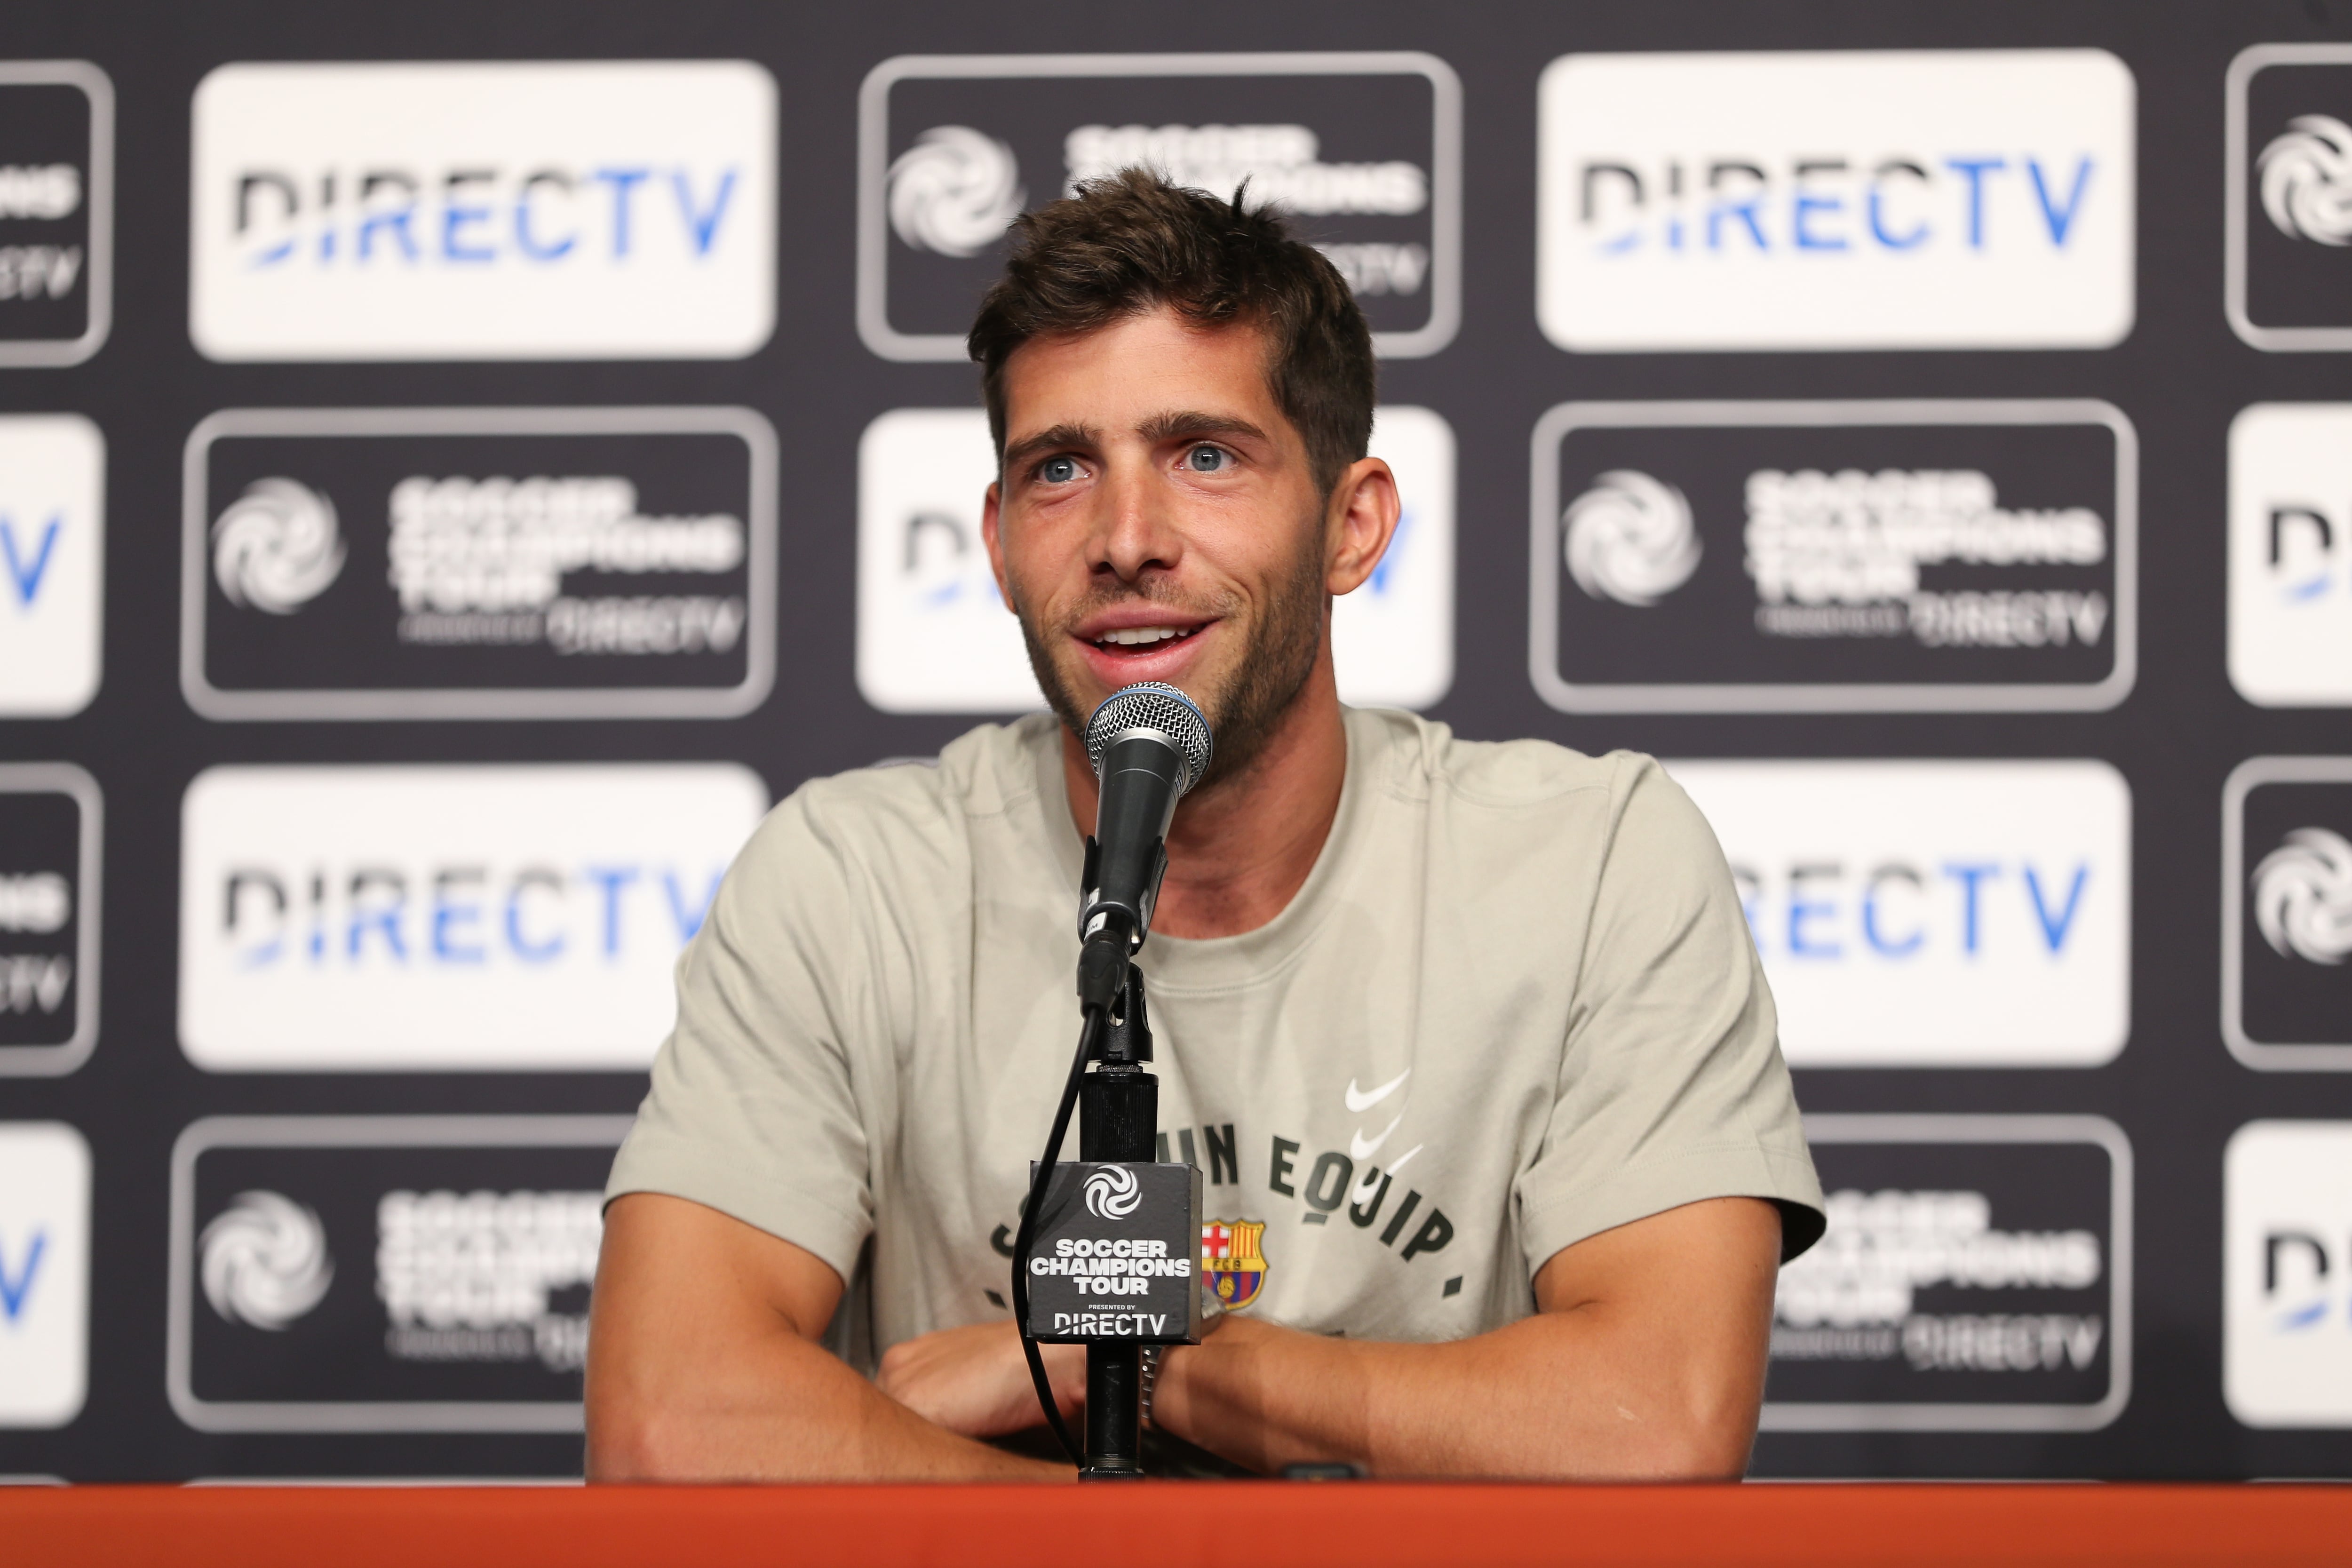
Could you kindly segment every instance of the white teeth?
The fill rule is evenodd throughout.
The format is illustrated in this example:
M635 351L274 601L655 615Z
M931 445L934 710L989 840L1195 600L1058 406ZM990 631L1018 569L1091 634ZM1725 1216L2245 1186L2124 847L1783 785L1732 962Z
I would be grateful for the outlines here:
M1137 627L1109 631L1097 639L1099 643L1117 646L1147 645L1188 635L1190 630L1170 627Z

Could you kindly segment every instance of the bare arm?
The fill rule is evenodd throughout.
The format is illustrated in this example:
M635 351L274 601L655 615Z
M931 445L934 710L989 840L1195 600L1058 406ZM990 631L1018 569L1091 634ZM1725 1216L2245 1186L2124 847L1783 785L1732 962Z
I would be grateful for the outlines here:
M1155 1424L1235 1461L1262 1470L1305 1460L1353 1460L1381 1475L1645 1479L1737 1479L1745 1469L1761 1402L1780 1236L1779 1212L1759 1199L1724 1198L1695 1203L1591 1237L1555 1255L1537 1275L1538 1314L1489 1334L1438 1345L1335 1340L1233 1316L1204 1344L1169 1353L1155 1394Z
M1066 1479L1071 1470L1009 1455L935 1426L841 1363L819 1343L843 1290L841 1278L814 1254L708 1207L676 1197L640 1193L616 1199L607 1213L592 1313L586 1396L588 1474L592 1480Z

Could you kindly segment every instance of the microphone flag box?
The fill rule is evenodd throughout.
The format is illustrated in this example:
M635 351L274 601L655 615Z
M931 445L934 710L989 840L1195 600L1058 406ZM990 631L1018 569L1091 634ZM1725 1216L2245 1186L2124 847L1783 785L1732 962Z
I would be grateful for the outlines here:
M1176 1344L1198 1342L1201 1331L1200 1247L1203 1184L1199 1168L1183 1163L1076 1162L1058 1164L1047 1186L1028 1259L1029 1331L1037 1341L1063 1342L1122 1342Z

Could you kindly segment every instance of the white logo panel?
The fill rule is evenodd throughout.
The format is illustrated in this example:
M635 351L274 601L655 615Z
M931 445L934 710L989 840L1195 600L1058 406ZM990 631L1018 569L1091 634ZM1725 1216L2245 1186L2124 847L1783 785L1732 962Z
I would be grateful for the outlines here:
M672 964L708 911L720 878L768 805L764 784L746 769L724 764L217 768L200 773L184 798L179 1016L184 1049L207 1070L635 1070L646 1066L674 1019Z
M194 92L193 137L191 336L206 356L223 361L730 358L751 354L770 338L774 316L776 86L764 68L744 60L394 64L228 64L211 72Z
M866 700L886 712L999 713L1034 710L1043 705L1016 622L996 589L981 535L982 501L997 471L985 414L978 409L896 409L869 424L860 445L857 635L857 679ZM1453 677L1455 447L1452 427L1434 411L1412 405L1379 408L1370 449L1395 470L1403 510L1391 547L1370 580L1334 605L1333 640L1341 697L1358 705L1423 708L1444 697Z
M74 1128L57 1122L0 1122L0 1427L56 1427L68 1423L80 1412L86 1393L91 1163L88 1143Z
M86 709L99 689L101 670L105 446L97 426L77 415L0 416L0 717L64 717Z
M2135 84L2128 68L2106 51L2051 49L1564 55L1539 82L1538 314L1544 331L1560 348L1580 352L2106 347L2124 340L2134 323Z
M2267 404L2246 408L2232 422L2230 436L2229 592L2228 659L2231 683L2247 700L2267 707L2352 706L2352 404Z
M2255 1427L2352 1427L2352 1122L2266 1121L2249 1123L2232 1135L2225 1154L2223 1384L2226 1402L2238 1421Z
M2131 803L2127 784L2108 763L2093 761L1873 761L1671 763L1670 771L1707 816L1731 864L1780 1013L1783 1054L1796 1067L2089 1067L2114 1059L2128 1037Z

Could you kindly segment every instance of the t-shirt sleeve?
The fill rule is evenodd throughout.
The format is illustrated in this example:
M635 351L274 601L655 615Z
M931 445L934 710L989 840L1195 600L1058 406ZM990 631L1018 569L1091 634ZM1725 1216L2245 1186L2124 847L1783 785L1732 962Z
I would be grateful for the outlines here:
M1783 1261L1808 1247L1822 1232L1822 1198L1779 1040L1774 1005L1728 867L1707 823L1682 789L1650 758L1616 757L1606 838L1570 1016L1559 1088L1538 1158L1520 1177L1517 1192L1530 1276L1560 1249L1604 1230L1705 1198L1743 1195L1772 1200L1782 1213Z
M632 1192L656 1192L697 1201L803 1247L848 1280L873 1222L867 1137L859 1113L851 1044L883 1027L853 871L814 818L805 789L772 811L727 874L701 928L676 966L677 1021L652 1067L651 1088L609 1176L606 1201Z

